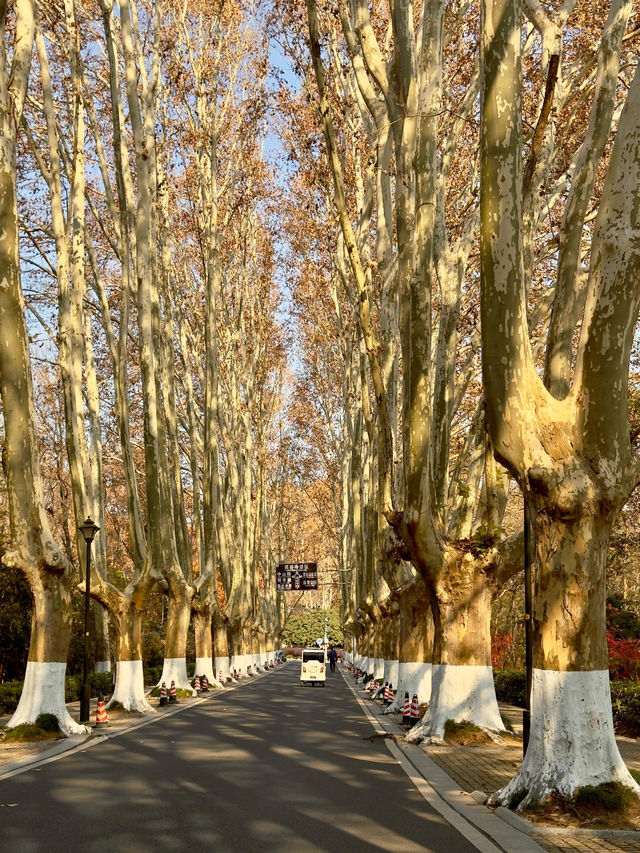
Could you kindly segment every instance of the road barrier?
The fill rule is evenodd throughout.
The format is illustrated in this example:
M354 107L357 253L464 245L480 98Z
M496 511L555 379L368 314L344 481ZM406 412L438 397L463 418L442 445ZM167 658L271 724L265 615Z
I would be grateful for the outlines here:
M96 719L95 728L108 725L108 717L105 703L104 696L100 695L98 699L96 714Z
M402 725L409 727L411 726L411 701L408 692L405 692L402 715Z
M417 724L420 718L419 704L417 694L413 694L411 705L410 715L411 719L410 725L412 727Z

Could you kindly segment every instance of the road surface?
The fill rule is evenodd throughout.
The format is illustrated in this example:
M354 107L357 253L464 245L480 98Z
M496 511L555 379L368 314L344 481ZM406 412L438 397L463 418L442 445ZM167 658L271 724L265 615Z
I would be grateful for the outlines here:
M237 689L217 692L210 699L162 720L0 782L0 851L11 853L177 853L181 851L268 851L272 853L354 853L365 851L468 853L477 849L427 804L379 737L371 740L372 729L340 673L329 673L326 688L299 685L299 663L290 663Z

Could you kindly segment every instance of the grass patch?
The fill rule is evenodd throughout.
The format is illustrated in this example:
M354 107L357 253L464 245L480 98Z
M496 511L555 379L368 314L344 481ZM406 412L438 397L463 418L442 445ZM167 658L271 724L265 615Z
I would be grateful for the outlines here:
M556 793L543 802L533 804L524 810L524 815L537 823L559 826L617 830L638 830L640 826L640 799L632 789L618 782L610 782L595 786L585 786L578 789L572 798L565 798ZM510 803L511 808L515 807Z
M594 786L585 786L577 790L574 799L576 809L602 810L616 812L626 812L638 799L632 790L618 782L612 782Z
M176 697L179 699L191 698L193 696L193 692L190 690L179 688L181 689L176 689ZM155 698L160 697L161 688L156 686L148 695ZM169 697L169 690L167 687L167 697Z
M3 730L5 733L4 742L39 741L56 739L62 736L57 717L51 714L42 714L37 717L35 724L21 724L15 727Z
M478 726L468 721L457 722L450 719L445 722L444 733L444 738L446 742L452 745L462 746L475 745L483 745L491 742L489 736Z
M629 771L633 779L639 784L640 784L640 771L633 769L629 769Z

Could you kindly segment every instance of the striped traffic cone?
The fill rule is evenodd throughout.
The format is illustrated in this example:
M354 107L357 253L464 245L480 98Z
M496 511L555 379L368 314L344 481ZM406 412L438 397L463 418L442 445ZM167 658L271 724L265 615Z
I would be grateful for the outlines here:
M383 687L380 688L379 694L376 698L384 700L385 696L387 695L388 689L388 682L385 682Z
M409 727L411 724L411 701L408 692L405 692L402 715L402 725Z
M393 703L395 699L395 692L391 683L389 683L389 691L388 702L384 703L388 705L394 704Z
M160 706L168 705L168 699L167 694L166 683L162 682L160 693Z
M417 694L413 694L410 711L410 726L412 727L417 724L420 718L419 704Z
M200 677L196 674L194 681L193 688L198 692L200 692L201 688Z
M224 685L225 683L225 679L221 670L219 672L218 679L220 683Z
M101 694L98 698L96 714L96 719L95 728L108 725L108 718L104 698Z
M390 683L385 685L383 697L383 703L386 707L392 702L391 698L392 692Z
M202 677L202 692L208 692L209 688L208 684L208 680L206 675L205 673Z
M169 704L177 704L177 693L174 679L171 683L169 695Z

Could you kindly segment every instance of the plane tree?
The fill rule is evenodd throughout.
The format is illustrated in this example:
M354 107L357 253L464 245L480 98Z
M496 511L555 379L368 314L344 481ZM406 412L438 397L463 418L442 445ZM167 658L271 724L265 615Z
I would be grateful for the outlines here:
M554 309L547 339L544 378L531 344L527 306L527 285L536 278L524 215L529 170L522 163L523 93L522 6L518 0L483 0L482 13L483 98L481 120L481 241L483 374L488 421L495 454L516 478L530 509L536 545L533 575L533 673L531 732L528 750L518 774L494 799L523 807L556 792L571 798L578 787L616 781L640 791L621 760L613 732L605 623L605 569L608 543L614 518L638 482L638 458L630 439L627 412L628 370L640 304L637 285L639 264L640 74L634 60L621 73L620 54L631 4L613 2L596 48L592 105L568 192L563 195L562 232L550 274ZM625 81L625 94L609 156L601 161L617 108L619 72ZM542 15L541 4L524 4ZM595 216L587 217L595 196Z

